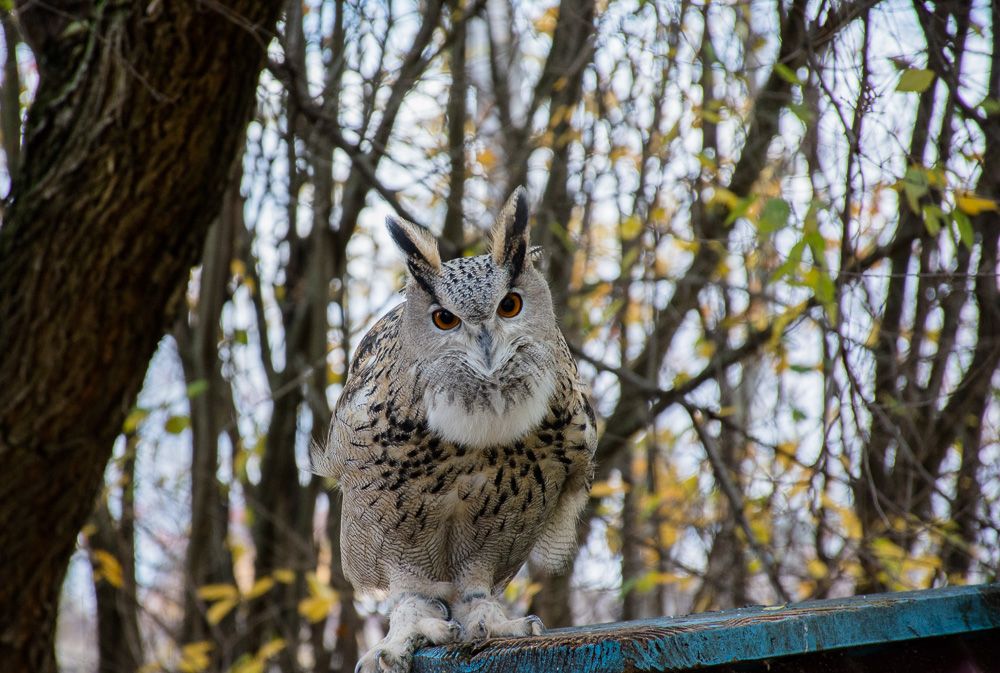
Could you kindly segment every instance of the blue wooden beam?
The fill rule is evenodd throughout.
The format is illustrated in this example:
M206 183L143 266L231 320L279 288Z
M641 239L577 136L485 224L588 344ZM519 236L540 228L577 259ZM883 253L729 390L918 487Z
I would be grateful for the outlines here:
M421 650L414 656L414 673L550 673L559 671L578 673L628 673L634 671L678 671L716 665L733 664L904 641L995 631L996 638L988 637L985 642L996 643L996 653L1000 656L1000 584L993 584L814 601L771 607L751 607L719 612L554 630L542 636L516 639L498 639ZM1000 671L1000 658L993 660Z

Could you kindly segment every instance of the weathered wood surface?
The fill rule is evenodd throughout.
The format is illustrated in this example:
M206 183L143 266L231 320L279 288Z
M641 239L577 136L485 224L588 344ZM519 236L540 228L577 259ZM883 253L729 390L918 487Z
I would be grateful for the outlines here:
M773 670L876 671L990 670L985 661L1000 671L1000 583L818 601L769 607L751 607L721 612L556 630L540 637L495 640L422 650L415 656L414 673L556 672L601 673L641 671L679 671L719 666L726 670L763 670L762 665ZM922 666L878 668L886 662L922 662ZM931 661L949 662L946 669Z

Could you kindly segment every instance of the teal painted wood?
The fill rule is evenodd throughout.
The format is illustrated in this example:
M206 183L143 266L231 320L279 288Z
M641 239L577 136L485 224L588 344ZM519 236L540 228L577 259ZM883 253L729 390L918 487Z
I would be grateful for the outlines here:
M771 607L752 607L720 612L555 630L538 637L493 640L420 650L414 657L413 673L629 673L633 671L670 671L775 658L808 653L995 629L1000 644L1000 583L815 601Z

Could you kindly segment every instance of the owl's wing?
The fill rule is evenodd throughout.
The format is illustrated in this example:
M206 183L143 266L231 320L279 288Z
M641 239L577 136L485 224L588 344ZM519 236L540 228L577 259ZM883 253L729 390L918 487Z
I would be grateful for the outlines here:
M577 535L577 525L580 514L586 505L594 475L593 458L597 442L595 416L584 389L580 386L576 390L577 408L573 416L572 424L578 437L577 451L572 454L573 459L566 484L560 496L553 515L531 552L530 559L532 566L547 574L555 574L565 569L578 552Z
M363 460L370 450L371 442L370 433L363 429L368 423L367 406L363 404L363 391L345 389L335 410L325 445L314 447L311 458L313 471L320 475L334 478L339 481L343 479L345 467L353 460Z
M377 431L377 423L370 407L385 393L386 384L391 377L389 370L396 359L394 350L398 348L398 323L403 307L402 303L389 312L370 329L359 344L350 367L346 385L336 405L325 446L316 447L312 453L312 470L318 474L343 481L352 463L365 464L372 456L375 444L374 436Z

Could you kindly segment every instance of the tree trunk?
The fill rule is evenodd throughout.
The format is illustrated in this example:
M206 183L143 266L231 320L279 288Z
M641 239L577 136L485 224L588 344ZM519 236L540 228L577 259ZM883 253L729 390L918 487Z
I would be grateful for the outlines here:
M184 564L184 614L180 634L180 643L189 643L211 638L217 641L212 656L214 670L224 670L234 661L233 613L217 624L210 624L206 617L207 604L197 594L199 587L210 584L234 584L231 554L227 546L229 507L228 488L219 482L219 438L225 431L225 425L236 416L229 383L223 378L217 346L222 337L221 314L229 298L227 290L236 232L242 225L242 200L239 193L241 171L237 171L224 197L221 216L209 230L202 259L197 302L188 315L180 317L174 332L187 386L204 383L205 389L189 399L192 435L191 456L191 524Z
M122 467L121 515L118 522L114 521L106 501L100 502L92 518L93 530L88 542L92 554L99 550L109 553L120 563L121 581L119 586L104 575L95 573L95 590L97 607L98 647L99 658L98 673L122 673L139 670L143 662L143 646L139 624L137 593L135 574L135 549L134 526L135 522L134 491L136 436L130 434Z
M440 243L444 259L452 259L461 256L464 248L463 207L465 181L466 177L465 136L468 81L466 70L466 42L467 26L465 21L460 21L453 28L456 36L451 48L451 57L450 66L452 79L447 106L447 124L450 168L447 207Z
M143 3L90 8L80 2L25 2L18 2L23 30L41 65L39 88L26 125L25 145L0 234L0 457L10 478L0 481L0 578L0 658L7 671L54 672L53 638L59 591L78 531L92 508L115 437L143 379L147 363L183 295L186 277L202 246L208 225L218 212L226 178L254 102L256 80L280 2L242 0L222 3ZM55 39L73 16L82 17L83 30L66 39Z

